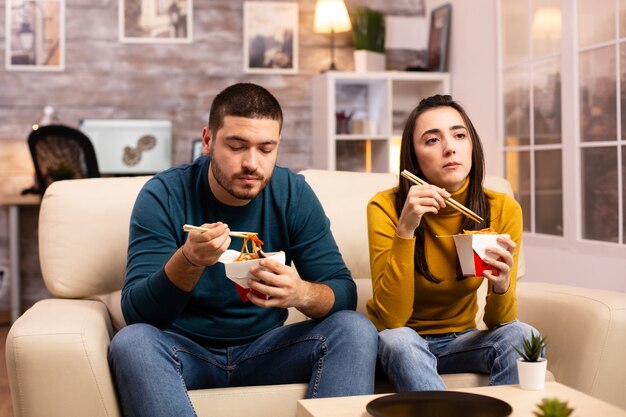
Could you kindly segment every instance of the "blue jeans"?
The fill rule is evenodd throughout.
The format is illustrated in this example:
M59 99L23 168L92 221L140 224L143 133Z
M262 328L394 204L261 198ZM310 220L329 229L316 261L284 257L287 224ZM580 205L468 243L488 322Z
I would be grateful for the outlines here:
M374 389L377 343L377 331L366 317L353 311L339 311L320 321L309 320L271 330L249 344L224 348L204 347L181 335L161 330L147 324L134 324L126 327L113 337L109 350L109 360L124 416L196 416L186 390L196 389L309 382L307 398L372 394Z
M489 330L468 329L462 332L420 336L416 331L407 327L383 330L379 334L379 362L383 370L398 392L402 392L447 389L439 374L471 372L490 374L490 385L518 384L518 379L516 362L520 355L512 348L513 344L522 351L523 338L530 336L531 332L539 333L532 327L517 320Z

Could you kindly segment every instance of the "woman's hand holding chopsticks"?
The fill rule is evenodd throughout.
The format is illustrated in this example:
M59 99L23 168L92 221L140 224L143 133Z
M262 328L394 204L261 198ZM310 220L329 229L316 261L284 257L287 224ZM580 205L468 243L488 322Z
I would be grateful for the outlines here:
M445 189L426 184L428 185L415 185L410 188L402 211L397 225L396 233L401 237L409 239L413 237L415 231L419 225L424 214L429 213L436 213L442 208L446 207L446 199L451 196Z
M446 200L451 206L451 207L460 212L465 216L470 218L478 223L483 223L484 219L477 214L453 199L452 199L449 194ZM403 170L401 175L413 183L417 185L430 185L423 180L407 170Z

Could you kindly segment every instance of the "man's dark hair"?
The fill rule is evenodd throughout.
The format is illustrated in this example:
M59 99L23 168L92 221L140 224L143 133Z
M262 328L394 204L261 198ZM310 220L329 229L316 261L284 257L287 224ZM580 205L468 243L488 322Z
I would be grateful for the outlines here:
M258 85L250 83L239 83L230 86L219 93L214 99L211 106L208 127L214 135L223 125L224 118L227 116L232 116L256 119L269 119L279 121L279 132L282 128L283 116L279 102L269 91Z

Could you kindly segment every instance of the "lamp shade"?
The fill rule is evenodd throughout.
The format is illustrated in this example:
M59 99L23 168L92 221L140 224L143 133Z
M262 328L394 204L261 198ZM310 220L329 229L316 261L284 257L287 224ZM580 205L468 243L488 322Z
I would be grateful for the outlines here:
M314 21L314 32L317 33L345 32L351 29L350 19L345 4L343 0L317 0Z

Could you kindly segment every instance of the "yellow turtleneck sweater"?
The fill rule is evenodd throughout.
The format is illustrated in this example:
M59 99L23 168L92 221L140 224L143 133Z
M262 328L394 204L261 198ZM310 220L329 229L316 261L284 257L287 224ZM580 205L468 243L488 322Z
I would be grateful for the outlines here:
M405 239L396 234L398 218L395 208L396 187L376 194L369 202L367 208L369 247L373 289L373 298L366 302L369 318L379 330L406 326L414 329L421 334L435 334L461 331L476 326L475 319L477 311L477 291L483 281L483 277L469 277L457 282L458 259L453 239L434 237L438 235L450 235L462 232L461 227L464 216L449 205L435 214L426 214L420 221L427 226L425 237L425 254L431 273L443 282L433 283L416 272L414 266L415 238ZM484 315L485 324L490 328L517 318L516 295L516 280L518 256L522 237L522 213L519 204L508 195L485 189L491 211L491 226L497 233L508 234L517 245L514 255L514 262L510 274L510 287L505 294L495 294L489 286ZM452 198L464 205L466 205L469 178L460 190L452 194Z

